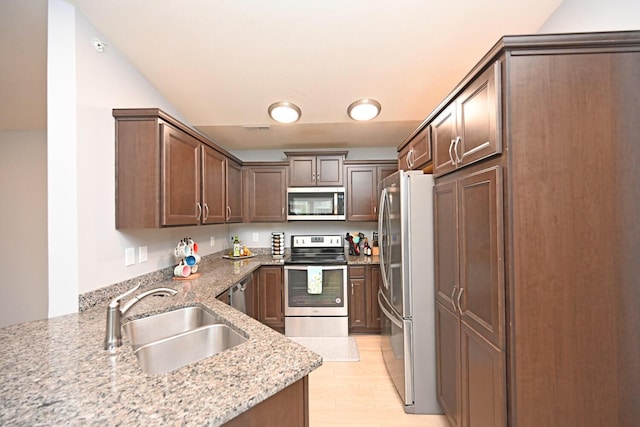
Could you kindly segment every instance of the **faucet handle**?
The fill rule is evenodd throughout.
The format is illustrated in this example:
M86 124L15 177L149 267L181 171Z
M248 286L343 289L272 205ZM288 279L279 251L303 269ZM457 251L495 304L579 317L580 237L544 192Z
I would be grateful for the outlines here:
M109 307L112 308L117 308L119 305L121 300L138 290L141 285L139 282L136 286L116 297L110 302Z

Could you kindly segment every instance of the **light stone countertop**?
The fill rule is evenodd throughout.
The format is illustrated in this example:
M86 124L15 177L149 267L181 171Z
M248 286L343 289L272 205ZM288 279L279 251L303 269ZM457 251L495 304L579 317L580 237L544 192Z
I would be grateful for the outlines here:
M98 290L79 299L83 312L15 325L0 329L0 373L0 425L204 425L219 426L306 376L322 364L322 357L214 298L262 265L283 265L283 261L264 255L238 261L222 259L220 252L202 259L198 279L174 281L164 272ZM136 304L125 317L129 319L146 316L186 306L203 306L250 339L239 346L166 374L149 375L142 372L124 332L122 346L112 353L103 350L107 305L109 300L138 282L143 285L137 293L155 287L172 287L180 292L174 297L149 297ZM349 265L378 264L378 257L348 256Z
M322 364L321 357L257 321L219 301L215 297L262 265L282 264L282 260L273 260L269 254L239 261L216 258L202 261L200 268L201 276L194 280L177 281L170 278L144 284L140 291L161 286L172 287L180 292L174 297L148 297L137 304L126 316L131 319L186 306L203 306L250 339L236 347L166 374L147 375L141 369L123 332L123 345L113 353L103 350L108 299L119 293L111 289L100 298L92 300L87 309L79 313L15 325L0 329L0 382L0 425L146 425L221 425L304 377Z

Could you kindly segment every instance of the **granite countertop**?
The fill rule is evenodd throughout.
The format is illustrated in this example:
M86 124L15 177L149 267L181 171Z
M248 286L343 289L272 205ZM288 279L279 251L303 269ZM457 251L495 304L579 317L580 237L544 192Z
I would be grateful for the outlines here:
M268 254L235 262L217 257L201 262L199 279L177 281L167 278L144 284L140 291L161 286L171 287L179 291L175 297L148 297L137 304L125 317L134 318L188 306L203 306L250 339L239 346L166 374L148 375L141 370L125 334L122 345L112 353L103 350L107 300L96 299L79 313L15 325L0 329L0 370L2 377L0 392L0 424L27 425L221 425L307 375L322 364L321 357L255 320L214 298L263 264L283 264Z

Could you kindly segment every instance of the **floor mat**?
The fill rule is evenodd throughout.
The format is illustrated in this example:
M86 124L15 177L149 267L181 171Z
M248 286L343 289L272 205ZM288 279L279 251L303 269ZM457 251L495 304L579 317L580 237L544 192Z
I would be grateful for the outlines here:
M324 362L338 361L342 362L359 361L360 359L357 343L354 337L287 337L292 340L321 355Z

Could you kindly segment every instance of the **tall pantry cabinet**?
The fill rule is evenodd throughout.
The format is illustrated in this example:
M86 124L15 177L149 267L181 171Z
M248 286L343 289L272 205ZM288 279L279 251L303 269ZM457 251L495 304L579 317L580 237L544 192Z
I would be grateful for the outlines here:
M640 331L640 119L640 31L605 33L521 36L503 37L413 134L431 125L434 143L436 271L437 378L440 403L453 426L635 426L640 418ZM476 106L461 113L460 102L468 99L470 87L478 94ZM467 157L464 139L470 137L478 148ZM497 73L494 89L480 81Z

